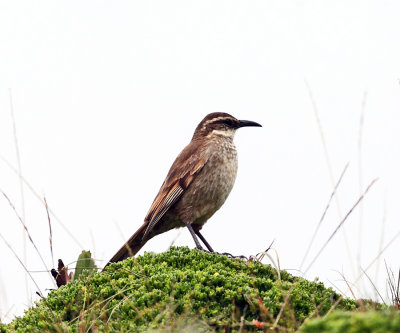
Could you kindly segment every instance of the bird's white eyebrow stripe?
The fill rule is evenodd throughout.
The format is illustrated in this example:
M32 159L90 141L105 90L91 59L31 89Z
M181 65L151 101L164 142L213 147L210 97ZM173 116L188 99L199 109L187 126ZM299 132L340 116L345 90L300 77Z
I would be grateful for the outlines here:
M230 117L218 117L216 118L215 118L208 120L205 122L204 123L202 127L203 128L204 128L209 124L220 120L224 120L233 119Z

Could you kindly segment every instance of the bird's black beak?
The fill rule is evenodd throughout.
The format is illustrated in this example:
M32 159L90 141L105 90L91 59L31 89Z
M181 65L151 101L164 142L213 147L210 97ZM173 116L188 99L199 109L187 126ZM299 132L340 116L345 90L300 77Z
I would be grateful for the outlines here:
M258 123L253 121L243 120L239 120L238 127L238 128L245 127L253 126L254 127L261 127L263 126Z

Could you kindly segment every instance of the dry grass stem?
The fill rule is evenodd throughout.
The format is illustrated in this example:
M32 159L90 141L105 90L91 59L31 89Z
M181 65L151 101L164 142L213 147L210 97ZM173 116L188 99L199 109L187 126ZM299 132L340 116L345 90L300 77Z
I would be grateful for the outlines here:
M17 212L15 207L9 198L4 192L5 191L0 190L0 191L6 199L13 210L18 219L21 223L24 231L28 237L29 240L32 244L36 251L44 266L46 271L49 271L47 266L41 254L32 238L26 225L24 221L21 216L19 216L18 212ZM49 275L50 277L52 281L54 281L53 280L50 274ZM24 267L26 267L26 265L24 262Z
M354 300L358 299L357 298L350 285L350 284L344 275L344 274L338 271L338 272L341 276L343 280L343 282L344 280L348 288L351 293Z
M387 284L389 288L390 294L391 292L392 303L396 308L400 309L400 268L399 270L397 278L397 284L396 282L396 278L392 270L387 266L386 262L385 260L385 265L387 273L388 278L387 279Z
M359 125L358 146L358 164L359 186L359 192L361 196L364 186L363 178L362 157L362 147L364 124L365 115L365 111L367 96L367 91L364 91L361 108ZM356 259L357 261L357 266L359 269L358 273L360 273L361 263L362 240L363 230L363 217L364 207L363 202L360 202L359 211L359 219L358 242L358 246Z
M382 303L386 305L386 303L383 298L379 292L377 288L371 279L365 271L360 267L360 268L363 273L367 278L373 287L375 291L375 292L380 298L382 302Z
M379 258L386 249L400 236L400 231L394 235L394 236L383 248L378 254L370 263L365 269L364 272L368 271L371 267ZM361 273L357 278L354 283L356 283L361 279L364 274L365 273Z
M307 88L312 105L314 111L315 119L316 119L323 148L326 161L328 168L331 184L332 187L334 187L335 182L332 165L330 159L328 150L322 125L319 115L319 111L313 95L311 87L306 79L305 84ZM347 253L348 259L349 257L350 267L354 267L353 259L352 254L346 232L345 228L342 228L343 235ZM338 196L335 196L335 201L338 213L339 219L342 219L343 216ZM353 272L354 277L356 272Z
M300 265L299 270L302 270L305 261L308 255L312 245L323 221L330 206L332 200L336 193L336 192L349 165L349 161L345 166L332 192L324 211L321 217L312 237L309 243L308 247Z
M6 240L0 232L0 237L1 237L8 248L9 248L20 263L33 282L35 285L41 297L43 297L43 294L40 288L33 277L27 269L27 267L26 266L18 256L14 250L11 246Z
M318 252L305 271L305 275L307 273L319 256L340 228L351 214L358 205L363 199L368 192L369 190L378 179L376 178L370 183L364 192L348 212L338 225L331 235Z
M0 154L0 159L18 176L22 179L23 182L36 198L44 205L46 205L41 197L29 182L21 175L19 175L18 170L6 159L2 156ZM52 216L60 225L64 230L79 247L83 250L84 248L80 242L78 240L66 226L50 207L48 207L48 211Z
M20 188L21 204L21 212L23 221L26 221L25 210L25 206L24 187L23 182L21 178L22 172L20 153L18 142L18 139L16 127L16 123L14 110L12 96L11 89L9 89L9 95L10 111L12 122L14 142L15 149L18 169L19 183ZM26 235L24 231L22 231L23 253L23 261L26 266L27 264L27 254L26 239ZM29 294L27 278L25 275L25 280L26 294Z
M283 303L278 314L272 327L272 329L274 329L276 328L284 310L287 304L291 293L294 287L295 281L296 283L296 278L294 278L294 279L291 286L286 295Z
M54 267L54 259L52 241L53 238L52 231L51 221L48 206L47 201L45 197L43 197L43 198L45 205L48 220L49 228L49 238L50 248L52 260L52 264Z
M383 247L384 241L384 237L386 221L387 211L387 193L385 189L384 193L383 204L383 213L381 229L381 232L379 244L378 250L379 248L379 252L381 252ZM378 281L379 279L380 265L380 261L378 261L376 266L375 277L375 281Z

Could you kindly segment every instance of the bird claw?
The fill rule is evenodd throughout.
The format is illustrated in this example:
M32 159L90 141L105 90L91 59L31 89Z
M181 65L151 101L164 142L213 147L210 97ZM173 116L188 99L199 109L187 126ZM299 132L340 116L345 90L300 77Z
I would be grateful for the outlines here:
M226 252L220 253L221 252L210 251L205 249L201 247L197 247L197 249L206 253L221 255L227 256L228 258L235 259L239 259L248 261L248 259L247 257L243 255L235 256L231 254Z
M222 253L215 252L216 254L228 256L226 257L234 259L239 259L248 261L248 258L247 257L243 255L235 256L231 254L226 252Z
M204 252L209 253L213 253L209 251L200 246L196 246L197 249Z

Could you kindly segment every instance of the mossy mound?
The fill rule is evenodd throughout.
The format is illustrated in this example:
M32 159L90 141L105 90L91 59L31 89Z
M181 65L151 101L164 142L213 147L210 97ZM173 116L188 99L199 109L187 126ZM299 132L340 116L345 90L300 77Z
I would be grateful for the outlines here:
M289 289L293 288L288 301L278 323L277 331L295 331L306 318L324 315L333 305L340 309L349 310L356 308L355 302L349 299L340 299L339 295L330 288L325 288L321 282L313 282L300 278L296 278L284 271L280 271L280 280L277 272L269 265L229 258L225 256L201 252L197 249L191 250L185 247L172 247L169 251L159 254L147 253L137 258L130 258L122 262L109 266L105 272L94 274L87 278L70 283L56 290L51 291L47 297L37 302L35 307L27 311L23 317L17 318L7 326L7 331L28 332L75 332L79 331L134 332L145 332L153 330L186 331L190 326L193 332L238 331L247 332L262 331L274 324Z
M400 332L400 312L395 310L393 311L378 311L356 312L346 312L336 311L328 315L324 318L315 319L305 323L302 327L301 332L304 333L318 333L322 332L327 333L396 333Z

